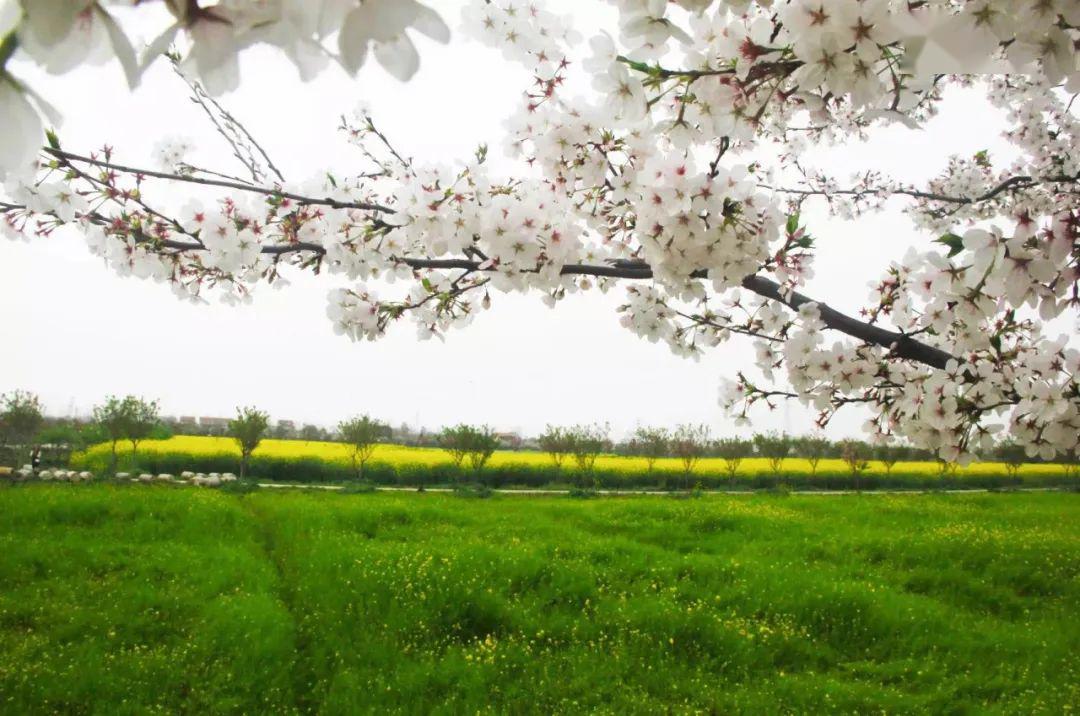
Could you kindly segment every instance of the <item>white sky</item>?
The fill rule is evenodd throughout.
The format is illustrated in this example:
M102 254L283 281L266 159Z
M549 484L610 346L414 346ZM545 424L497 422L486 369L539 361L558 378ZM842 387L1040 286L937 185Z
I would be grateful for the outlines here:
M550 311L537 298L493 294L494 308L444 341L417 341L412 324L399 323L381 341L355 344L335 335L325 315L326 280L293 273L291 287L281 292L262 286L249 306L193 306L176 300L166 286L117 276L88 253L78 236L66 235L27 243L0 241L0 392L20 387L40 394L50 414L85 413L106 395L132 393L160 399L164 413L229 416L238 405L255 404L273 417L330 426L346 416L364 411L391 423L435 428L462 420L532 434L548 423L609 422L618 435L638 424L708 423L717 435L734 432L716 403L719 378L753 366L750 340L734 339L697 362L674 357L664 345L645 342L619 326L614 308L623 300L623 290L571 297ZM462 36L456 1L433 2L456 33L449 47L420 40L421 70L411 82L401 85L371 61L354 80L333 69L305 86L279 53L255 51L242 57L242 88L221 100L254 133L290 180L302 180L330 167L343 174L360 155L336 133L338 117L362 99L374 108L376 120L403 152L423 161L455 162L486 141L498 161L502 123L528 80L523 69ZM66 115L60 134L65 147L83 153L110 143L118 161L152 167L151 150L160 136L177 135L197 140L195 163L238 172L235 161L163 61L157 64L134 94L126 91L118 65L82 69L61 77L45 76L24 62L14 67ZM948 154L968 155L985 148L1004 153L999 118L970 94L956 93L924 134L896 127L879 132L870 143L815 153L818 164L843 175L859 168L877 168L905 180L928 178L944 167ZM869 283L911 244L927 242L897 210L849 222L829 219L820 211L803 215L819 243L817 273L805 293L851 313L866 303ZM756 413L755 428L809 432L814 413L794 406ZM587 37L609 15L606 6L582 10L579 3L565 0L550 5L578 16ZM857 435L863 414L854 409L835 418L830 436ZM160 183L152 199L170 195ZM159 25L138 25L146 37Z

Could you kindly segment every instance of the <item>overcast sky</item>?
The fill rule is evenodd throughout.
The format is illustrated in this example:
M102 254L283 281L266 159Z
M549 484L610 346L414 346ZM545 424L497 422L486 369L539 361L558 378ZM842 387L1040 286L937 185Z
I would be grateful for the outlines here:
M0 240L0 392L20 387L40 394L50 414L85 413L106 395L132 393L160 399L164 413L229 417L238 405L258 405L273 417L330 426L350 414L366 412L392 423L434 428L462 420L532 434L548 423L610 421L617 435L638 424L707 423L718 436L735 432L716 404L719 379L752 366L750 340L734 339L697 362L673 356L663 344L649 344L619 326L615 311L624 291L571 297L551 311L536 297L493 295L494 308L444 341L417 341L412 324L399 324L380 342L353 343L335 335L325 315L326 281L293 272L291 287L281 292L262 286L250 306L193 306L176 300L166 286L116 276L87 252L79 237L68 234L26 243ZM497 162L501 125L527 80L524 70L461 35L456 2L434 2L456 33L447 48L420 39L422 69L410 83L399 84L372 62L354 80L333 69L305 86L286 60L273 52L252 52L242 58L243 88L221 100L257 136L290 180L301 180L331 166L343 174L359 156L335 131L339 115L364 99L400 150L421 160L452 162L468 156L479 143L490 142ZM16 69L66 115L60 134L66 149L87 152L108 143L117 149L117 160L150 167L153 146L163 134L195 139L197 163L235 171L227 148L188 99L183 85L161 61L134 94L126 91L118 65L86 68L62 77L46 77L24 63ZM931 176L944 167L949 153L967 155L986 148L1002 153L1001 118L973 96L959 92L924 134L897 127L879 132L869 144L814 154L826 168L878 168L910 181ZM850 222L829 219L819 210L805 217L820 246L816 275L805 292L850 313L866 303L869 283L920 237L898 210ZM793 406L757 413L756 428L809 432L814 413ZM830 436L857 434L863 415L855 408L835 419ZM587 34L609 16L603 9L574 10ZM159 26L149 23L138 27L148 37ZM567 10L576 3L552 3Z

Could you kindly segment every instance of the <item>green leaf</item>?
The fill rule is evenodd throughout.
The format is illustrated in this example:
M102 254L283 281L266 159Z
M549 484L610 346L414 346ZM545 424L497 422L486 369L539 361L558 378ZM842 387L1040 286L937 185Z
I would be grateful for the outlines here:
M14 53L18 46L17 30L13 30L6 35L0 42L0 71L5 66L7 61Z
M947 233L934 241L949 247L949 252L948 257L951 258L960 253L963 249L963 241L961 237L955 234Z
M799 227L799 221L800 217L799 213L795 213L787 217L786 228L786 233L790 235L795 233Z
M48 143L51 148L59 150L60 148L60 143L57 135L54 129L50 128L45 131L46 137Z

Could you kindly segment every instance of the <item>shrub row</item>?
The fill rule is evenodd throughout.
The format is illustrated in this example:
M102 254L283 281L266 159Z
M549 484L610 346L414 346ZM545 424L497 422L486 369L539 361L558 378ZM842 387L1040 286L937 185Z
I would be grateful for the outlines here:
M814 475L801 472L742 472L733 479L716 473L690 474L689 483L682 472L657 469L652 472L627 473L598 469L586 476L566 466L561 470L552 465L489 465L479 472L447 465L394 464L372 461L364 469L364 481L386 486L433 486L477 483L491 488L572 486L611 489L682 489L692 487L708 489L764 489L787 486L803 489L921 489L1051 487L1076 485L1078 481L1062 473L1011 476L1007 474L949 475L910 472L894 469L891 473L867 472L855 477L847 471L820 470ZM316 458L293 458L252 456L248 473L257 480L296 483L356 483L355 474L349 466ZM121 470L176 474L186 470L197 472L237 472L240 456L232 454L200 455L172 452L139 454L137 466L130 464L130 457L121 459ZM102 474L108 472L108 455L79 453L72 459L72 467Z

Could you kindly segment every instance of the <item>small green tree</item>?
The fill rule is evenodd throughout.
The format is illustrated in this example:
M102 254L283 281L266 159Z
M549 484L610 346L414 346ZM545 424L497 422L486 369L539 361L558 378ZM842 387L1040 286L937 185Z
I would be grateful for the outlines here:
M1007 439L998 444L994 450L994 454L997 459L1004 463L1006 470L1010 477L1015 478L1020 468L1025 462L1027 458L1024 448L1018 443L1011 439Z
M598 456L606 450L610 449L611 443L609 438L610 426L606 424L595 424L593 425L577 425L568 429L570 436L570 450L578 469L580 478L583 484L586 479L591 476L595 482L594 466Z
M469 426L464 424L460 424L456 426L444 428L438 438L439 445L448 452L455 466L460 470L469 450L469 446L473 429Z
M246 478L247 469L251 455L258 446L265 435L269 425L269 415L265 412L252 407L237 408L237 417L229 421L228 428L229 433L236 441L241 452L240 479Z
M841 443L841 456L843 460L847 465L853 477L855 488L859 490L859 480L861 475L869 466L869 461L866 456L866 448L865 444L857 440L846 440Z
M44 417L39 398L35 394L19 389L0 396L0 443L16 447L12 450L16 457L15 463L22 463L25 455L29 453L29 443L40 430L44 422Z
M714 443L713 450L723 461L730 480L734 482L737 473L742 460L752 453L752 446L748 441L737 438L721 438Z
M647 470L651 473L657 460L668 455L671 445L672 437L667 429L643 426L639 426L635 431L632 442L635 453L644 458L647 464Z
M874 458L883 465L886 471L886 476L891 475L891 471L900 458L900 450L890 445L882 444L875 447L873 451Z
M782 468L783 462L789 455L791 447L791 440L787 435L771 432L763 434L758 434L753 437L753 443L757 452L768 460L771 469L774 474L779 474Z
M108 396L103 404L93 407L93 419L100 432L111 445L110 473L115 474L118 466L118 454L117 447L119 442L128 438L131 424L131 401L114 396Z
M561 471L564 462L568 455L572 452L573 442L572 436L568 429L548 424L544 433L539 436L538 441L540 446L551 458L557 470Z
M299 433L302 440L312 442L321 441L326 438L326 432L317 426L308 424L302 426Z
M466 458L477 477L500 443L493 430L486 426L477 428L463 423L453 427L445 428L439 436L439 443L450 455L456 467L460 470Z
M353 469L356 474L358 480L363 479L363 468L372 455L381 437L386 434L388 427L384 424L366 415L362 415L340 422L337 427L338 432L341 438L350 448Z
M812 475L816 475L817 468L821 460L825 455L829 446L829 441L824 437L820 435L812 435L806 437L801 440L801 447L803 452L803 456L811 466Z
M957 462L945 460L939 457L937 460L939 472L939 477L943 479L947 477L951 478L955 476L959 466Z
M478 429L474 429L469 443L468 460L474 472L477 476L499 446L499 441L494 431L486 425Z
M127 430L125 437L132 443L132 459L134 464L137 460L137 450L139 443L151 437L160 426L159 409L158 401L147 401L135 396L126 396L123 400L128 421Z
M682 462L684 473L684 487L689 489L692 471L697 463L707 450L710 440L710 429L705 425L684 424L677 427L671 438L671 453Z

